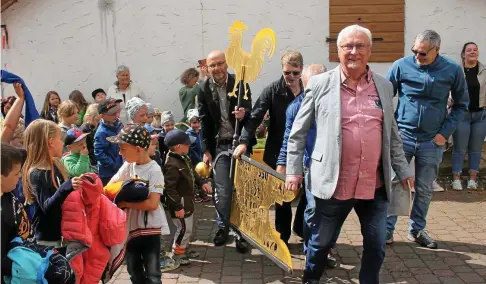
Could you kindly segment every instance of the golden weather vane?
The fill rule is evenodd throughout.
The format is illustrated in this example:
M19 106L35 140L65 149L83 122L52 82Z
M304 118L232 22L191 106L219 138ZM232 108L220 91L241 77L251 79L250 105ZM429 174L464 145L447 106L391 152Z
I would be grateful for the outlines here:
M235 21L229 29L230 41L229 45L226 51L226 60L229 67L232 68L235 73L235 86L232 92L227 95L231 97L236 96L238 81L243 80L246 86L246 83L254 82L257 78L263 66L264 60L266 55L270 58L273 56L276 44L276 37L274 31L269 28L265 28L259 31L253 40L250 53L246 52L242 47L243 31L247 30L247 26L241 21ZM247 100L248 98L245 92L244 100Z

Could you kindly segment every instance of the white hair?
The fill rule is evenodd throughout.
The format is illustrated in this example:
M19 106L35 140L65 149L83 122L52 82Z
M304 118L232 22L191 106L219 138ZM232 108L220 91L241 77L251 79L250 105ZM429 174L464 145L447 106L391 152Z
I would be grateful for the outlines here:
M441 38L439 34L436 31L432 30L426 30L417 35L416 40L416 41L420 42L424 42L425 41L429 42L431 47L435 47L440 46L441 42Z
M372 44L372 35L369 29L363 27L359 25L355 24L355 25L348 26L341 30L337 38L337 46L339 47L341 42L343 41L345 37L349 35L349 34L356 33L360 32L366 34L366 35L369 39L370 47Z
M124 65L121 65L117 67L116 72L116 76L118 76L120 72L125 71L130 72L129 68L128 67Z
M312 64L308 65L305 65L302 72L302 77L310 78L311 76L323 73L327 71L326 67L322 64Z

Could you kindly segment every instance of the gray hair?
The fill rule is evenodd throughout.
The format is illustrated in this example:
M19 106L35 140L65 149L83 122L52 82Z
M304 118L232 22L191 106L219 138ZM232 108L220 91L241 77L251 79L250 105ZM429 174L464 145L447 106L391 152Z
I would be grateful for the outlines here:
M311 76L323 73L327 71L326 67L322 64L312 64L308 65L305 65L302 72L302 77L310 78Z
M117 67L116 72L116 76L118 76L120 72L125 71L130 72L129 68L128 67L124 65L121 65Z
M348 26L341 30L337 38L337 45L339 48L340 43L343 41L344 37L348 36L349 34L354 33L360 32L366 34L369 39L370 47L372 44L372 35L369 29L363 27L359 25L355 24L355 25Z
M429 42L431 47L435 47L440 46L441 42L441 38L439 34L436 31L432 30L426 30L417 35L415 41L422 42L426 41Z

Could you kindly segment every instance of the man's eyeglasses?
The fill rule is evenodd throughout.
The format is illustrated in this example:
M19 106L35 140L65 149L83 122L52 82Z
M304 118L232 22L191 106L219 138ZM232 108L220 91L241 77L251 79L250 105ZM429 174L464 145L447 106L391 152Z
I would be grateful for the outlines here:
M226 62L225 61L221 61L219 62L218 62L208 65L208 68L214 69L214 68L223 66Z
M283 71L283 74L287 76L291 74L295 76L297 76L301 74L301 71Z
M423 57L426 57L429 52L436 48L435 46L433 47L426 52L421 52L417 50L412 49L414 48L411 49L412 53L416 54L414 55L419 55Z
M355 47L358 52L362 52L366 50L370 45L368 44L347 44L345 45L341 45L340 48L347 52L351 52Z

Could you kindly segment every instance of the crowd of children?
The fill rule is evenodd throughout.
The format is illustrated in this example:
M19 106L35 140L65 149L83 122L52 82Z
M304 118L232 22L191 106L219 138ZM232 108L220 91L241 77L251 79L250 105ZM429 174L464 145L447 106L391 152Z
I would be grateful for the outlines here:
M190 263L189 259L197 258L198 254L188 248L194 222L195 202L207 202L213 200L209 194L213 191L208 180L198 176L194 169L202 160L199 114L195 107L198 72L192 69L185 72L184 82L186 86L181 91L181 103L186 103L184 125L189 127L184 130L177 129L173 114L170 110L161 112L138 96L118 98L108 97L102 88L91 92L95 104L89 104L80 91L76 90L71 93L68 100L62 102L57 92L51 91L46 95L40 119L32 121L26 128L19 145L15 145L10 137L9 143L2 143L1 187L2 201L2 262L13 257L9 255L9 244L16 236L37 245L55 248L59 255L72 262L73 255L65 228L61 226L66 209L63 205L72 192L81 192L81 198L89 198L82 191L100 191L96 187L98 176L105 193L115 187L116 194L110 198L126 218L126 235L122 250L118 250L115 257L109 257L111 263L104 263L107 267L116 266L117 256L124 256L132 283L161 283L161 273ZM171 219L176 228L171 252L164 256L164 242L160 235L170 235L167 217ZM2 266L2 276L11 276L11 268ZM13 99L3 115L13 117L14 113L8 114L13 104ZM124 124L120 118L122 112L126 114L128 122ZM121 199L121 191L128 194L128 198ZM16 86L19 98L24 96ZM81 272L74 268L76 276ZM19 113L18 121L22 121Z

